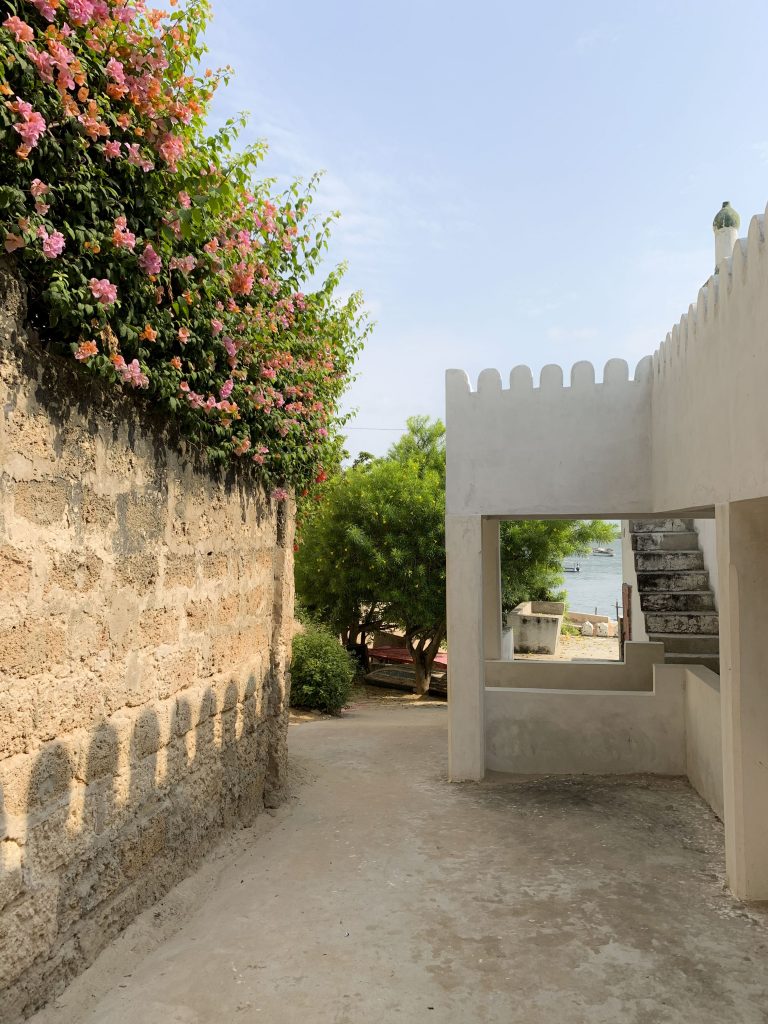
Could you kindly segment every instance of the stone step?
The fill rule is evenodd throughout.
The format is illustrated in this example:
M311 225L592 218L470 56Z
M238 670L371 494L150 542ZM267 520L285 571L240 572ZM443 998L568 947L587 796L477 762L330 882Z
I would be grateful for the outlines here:
M646 617L646 629L649 634L663 633L668 634L678 634L717 635L719 631L719 618L717 613L712 611L708 612L671 611L673 612L647 612Z
M693 519L649 519L645 520L630 520L629 524L630 532L635 533L680 532L691 532L694 530L693 523Z
M698 550L698 535L693 531L671 531L673 532L641 533L632 535L632 546L635 551L642 552L667 551L687 551Z
M644 612L663 611L716 611L713 592L706 590L698 590L696 591L662 592L645 592L640 595L641 608Z
M665 646L665 651L669 654L705 654L714 655L719 653L719 636L712 634L686 634L650 633L649 640L653 642L662 642Z
M676 664L699 665L705 667L718 674L720 673L720 662L719 655L709 654L694 654L670 653L665 655L665 664Z
M637 572L676 570L704 570L704 559L701 551L696 549L685 551L672 551L638 552L635 557Z
M707 570L699 571L664 570L660 571L637 571L638 590L641 595L645 593L699 591L709 589L709 576Z

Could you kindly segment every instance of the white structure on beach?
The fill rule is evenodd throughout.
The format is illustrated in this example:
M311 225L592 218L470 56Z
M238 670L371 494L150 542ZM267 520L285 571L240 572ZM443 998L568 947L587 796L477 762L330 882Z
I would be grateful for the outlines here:
M737 897L768 900L768 650L764 637L768 605L768 417L764 409L768 375L768 249L764 216L753 217L746 238L738 239L738 217L726 203L714 223L718 266L687 312L654 354L643 359L631 375L623 359L609 360L599 382L591 363L576 363L566 383L560 366L544 366L536 386L528 367L515 367L504 385L498 370L483 370L473 390L464 371L448 370L446 379L448 626L450 645L450 775L453 780L480 780L487 770L566 773L647 772L685 774L725 821L728 881ZM498 522L516 518L606 518L636 521L665 519L669 533L693 531L693 519L717 590L721 676L692 664L664 663L663 643L628 643L625 663L578 665L502 660Z

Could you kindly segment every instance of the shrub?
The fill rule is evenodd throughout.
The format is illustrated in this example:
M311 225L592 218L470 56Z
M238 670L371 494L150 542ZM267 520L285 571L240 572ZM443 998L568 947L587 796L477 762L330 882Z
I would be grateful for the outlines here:
M356 670L353 659L340 644L337 637L326 628L317 626L309 626L304 633L296 636L293 643L291 704L295 706L310 708L337 715L349 699Z
M334 297L342 268L306 294L327 246L331 217L318 224L309 214L315 182L294 184L283 194L272 194L272 183L253 178L264 144L237 150L238 121L210 136L205 123L213 92L231 71L204 72L202 38L210 15L208 0L190 0L184 9L155 11L139 0L5 0L0 18L0 246L14 261L29 290L31 320L45 343L122 388L133 389L175 421L189 447L216 462L250 462L282 500L286 485L309 488L339 461L338 404L365 330L358 295L342 303Z

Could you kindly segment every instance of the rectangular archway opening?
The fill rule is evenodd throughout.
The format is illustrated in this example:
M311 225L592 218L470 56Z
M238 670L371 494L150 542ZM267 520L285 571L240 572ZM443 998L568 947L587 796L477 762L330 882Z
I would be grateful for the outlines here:
M623 611L622 528L619 520L545 519L510 519L499 521L499 547L502 633L501 642L501 660L526 660L567 665L574 662L617 662L623 659L622 630Z

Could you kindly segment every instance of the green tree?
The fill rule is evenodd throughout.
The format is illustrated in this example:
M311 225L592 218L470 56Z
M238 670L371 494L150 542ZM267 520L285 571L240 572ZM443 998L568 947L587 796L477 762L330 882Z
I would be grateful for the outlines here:
M400 463L410 463L417 467L420 474L432 471L438 475L444 487L446 466L445 445L446 428L440 420L431 420L426 416L414 416L407 419L407 432L390 447L387 458Z
M297 594L311 615L332 625L347 643L365 643L366 635L375 629L401 627L415 668L415 691L420 695L428 691L434 659L445 637L444 487L439 474L413 460L400 461L387 457L348 470L329 484L320 508L305 525L296 562Z

